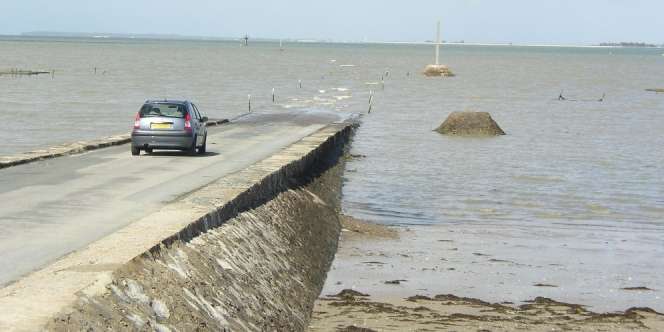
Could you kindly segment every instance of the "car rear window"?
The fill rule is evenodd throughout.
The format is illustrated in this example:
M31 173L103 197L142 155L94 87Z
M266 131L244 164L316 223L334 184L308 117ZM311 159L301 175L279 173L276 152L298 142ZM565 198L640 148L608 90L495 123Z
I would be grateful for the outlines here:
M144 104L140 111L140 117L165 117L180 118L184 118L186 114L186 109L185 105L179 104L160 103L158 104Z

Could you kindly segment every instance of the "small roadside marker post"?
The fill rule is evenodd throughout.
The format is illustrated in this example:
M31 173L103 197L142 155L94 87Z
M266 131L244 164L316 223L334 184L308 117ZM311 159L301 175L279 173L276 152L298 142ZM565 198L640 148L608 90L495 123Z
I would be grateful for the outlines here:
M371 113L373 104L373 100L374 94L373 90L370 90L369 105L368 113Z

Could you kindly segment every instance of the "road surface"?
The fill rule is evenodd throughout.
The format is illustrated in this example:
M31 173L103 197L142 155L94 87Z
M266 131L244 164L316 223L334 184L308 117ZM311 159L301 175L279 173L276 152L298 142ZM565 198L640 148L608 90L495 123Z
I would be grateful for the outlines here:
M0 288L32 271L39 269L61 257L111 233L155 211L184 194L201 187L225 175L242 169L273 154L330 123L342 120L342 114L319 111L295 111L276 114L250 114L228 124L208 129L208 151L205 155L192 157L178 152L156 152L152 155L131 156L129 145L107 148L83 154L57 158L0 170Z

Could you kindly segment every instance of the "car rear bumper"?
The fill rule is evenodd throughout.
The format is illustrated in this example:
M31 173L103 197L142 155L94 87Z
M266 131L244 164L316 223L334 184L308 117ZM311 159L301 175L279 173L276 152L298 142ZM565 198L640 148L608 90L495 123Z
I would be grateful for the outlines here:
M182 150L190 148L193 142L193 137L191 133L183 132L167 132L169 133L152 131L134 131L131 136L132 142L132 147L144 149L144 148L163 149L173 149Z

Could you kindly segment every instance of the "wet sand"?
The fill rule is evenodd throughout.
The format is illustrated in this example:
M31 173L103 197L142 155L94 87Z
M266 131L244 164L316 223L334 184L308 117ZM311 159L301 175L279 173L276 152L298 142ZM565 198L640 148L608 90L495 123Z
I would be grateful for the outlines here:
M664 330L664 316L648 306L661 304L660 291L643 285L636 286L637 280L632 280L631 286L618 287L612 292L606 305L598 305L607 298L589 301L590 296L581 290L583 277L579 275L579 280L566 280L565 263L543 266L542 257L536 251L517 260L502 258L503 252L491 252L481 243L489 237L475 235L457 225L454 234L444 227L384 227L345 216L340 246L322 294L315 307L309 331L432 331L443 330L466 331L510 331L517 330L540 331L577 330L581 331ZM581 300L576 302L567 299Z

